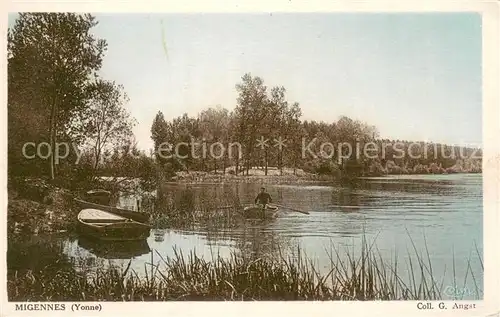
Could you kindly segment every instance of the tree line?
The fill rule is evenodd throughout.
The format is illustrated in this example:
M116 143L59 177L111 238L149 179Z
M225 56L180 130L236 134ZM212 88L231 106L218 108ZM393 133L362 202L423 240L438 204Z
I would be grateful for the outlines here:
M137 123L126 109L128 99L123 86L113 80L101 77L100 72L107 49L107 40L99 38L92 32L98 21L90 14L60 13L20 13L8 34L8 176L27 176L46 177L53 181L66 181L71 184L92 180L100 176L123 176L153 179L159 175L173 176L178 171L206 171L225 174L250 175L253 167L261 168L267 176L270 168L277 169L281 175L287 170L295 174L300 169L310 173L323 174L369 175L393 173L410 173L480 171L480 160L471 161L461 157L451 157L441 154L452 148L460 152L464 148L430 144L436 155L419 158L399 157L389 149L384 156L368 157L363 154L346 158L346 148L333 151L321 145L329 142L336 144L344 143L353 147L370 142L385 143L390 140L381 140L375 126L343 116L334 122L303 121L300 103L288 99L285 86L268 87L262 78L248 73L235 86L238 96L232 111L220 106L208 107L195 116L183 115L176 118L167 118L159 111L151 124L151 137L155 146L148 154L137 149L132 129ZM178 148L178 156L159 156L164 144L193 143L200 145L194 150L186 146ZM304 141L317 140L307 148L315 154L330 151L332 155L315 157L303 155ZM410 142L404 140L402 147L409 151ZM213 150L209 156L202 153L208 149ZM35 156L34 152L43 150L43 155ZM469 153L475 149L467 148L465 152ZM167 147L166 152L170 153L173 149ZM65 148L61 144L72 145Z
M364 122L343 116L335 122L329 122L301 120L302 111L299 103L287 99L285 86L266 87L263 79L247 72L235 86L238 95L235 108L231 111L220 106L208 107L196 116L186 114L168 121L160 110L152 123L151 134L154 145L155 158L162 170L172 177L175 171L186 170L205 171L224 174L227 172L238 175L249 175L251 168L261 168L266 176L270 167L278 169L281 176L285 167L293 170L294 175L298 169L317 174L330 174L344 176L368 176L390 174L481 172L481 151L478 149L425 142L414 142L403 140L380 139L377 128ZM376 149L375 154L368 155L363 149L367 147L369 142ZM216 153L207 150L219 149ZM208 156L201 152L210 152ZM262 140L268 140L263 145ZM471 159L474 155L478 159Z

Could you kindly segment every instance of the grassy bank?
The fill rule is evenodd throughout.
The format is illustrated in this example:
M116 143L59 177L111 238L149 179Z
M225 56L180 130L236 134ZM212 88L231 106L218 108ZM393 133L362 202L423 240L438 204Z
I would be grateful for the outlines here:
M73 198L80 197L88 190L98 188L108 188L105 186L111 186L115 183L108 184L104 182L79 182L78 186L68 187L64 187L71 181L67 179L60 179L52 182L46 178L36 177L13 177L8 179L8 235L27 235L49 233L72 230L76 224L76 218L79 208ZM117 186L114 190L118 190L121 188Z
M60 258L56 261L38 263L35 267L31 262L29 268L13 267L9 264L8 277L8 296L10 301L114 301L227 300L427 300L454 299L444 292L442 277L438 277L432 267L431 260L417 253L408 254L407 271L411 273L403 275L398 269L397 259L392 263L385 263L377 249L365 241L360 255L333 249L331 256L331 270L327 273L322 275L300 250L295 258L282 256L278 259L246 258L233 254L229 259L215 256L215 260L209 261L192 253L186 256L179 252L170 258L164 258L154 250L151 254L151 262L145 265L143 278L130 269L130 264L125 270L113 268L90 273L75 271L69 261L62 256L44 256L48 259ZM482 277L468 269L466 279L455 283L454 288L464 288L467 278L472 279L477 297L482 297L477 281ZM17 256L9 254L9 263ZM57 248L53 248L50 252L58 252Z
M52 186L42 179L29 179L19 183L9 181L7 217L8 223L8 235L26 235L57 232L69 230L74 226L75 216L75 209L73 201L74 193L69 190Z
M23 236L73 230L76 225L76 216L80 207L74 202L74 198L79 196L84 190L79 191L56 187L45 180L36 178L15 182L9 182L8 199L8 236ZM152 197L143 200L142 211L150 215L150 221L154 226L162 228L177 226L187 227L199 224L221 225L225 227L232 226L242 208L236 195L230 190L225 191L224 195L220 196L210 192L204 192L196 196L188 189L184 189L180 186L179 190L173 191L168 189L156 199ZM101 188L106 186L98 186L95 188Z

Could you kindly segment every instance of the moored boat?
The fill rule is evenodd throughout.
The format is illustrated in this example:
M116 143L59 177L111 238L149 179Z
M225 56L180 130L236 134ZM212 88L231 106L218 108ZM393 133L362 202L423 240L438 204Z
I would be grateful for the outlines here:
M276 217L279 210L279 207L271 205L267 205L265 209L258 205L250 205L252 206L248 206L243 209L243 213L246 218L256 219L267 218L274 218Z
M120 208L98 204L96 203L90 202L75 198L75 200L82 209L89 208L102 210L113 214L139 222L143 223L147 223L149 220L149 216L148 214Z
M87 208L80 211L77 217L80 230L84 235L102 240L119 241L126 241L146 239L149 235L150 230L150 226L146 224L98 209Z
M85 193L85 199L94 203L96 203L104 205L109 205L111 200L111 192L103 189L93 189L95 190L90 190Z

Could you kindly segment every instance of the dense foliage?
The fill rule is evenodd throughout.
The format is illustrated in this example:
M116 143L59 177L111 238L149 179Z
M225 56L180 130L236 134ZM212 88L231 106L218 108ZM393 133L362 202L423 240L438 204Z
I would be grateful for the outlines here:
M481 171L481 152L477 149L431 143L381 139L376 128L366 123L343 116L338 121L330 123L313 121L301 121L301 109L299 103L287 101L285 87L274 87L269 90L260 77L254 77L250 74L245 74L236 88L239 94L233 112L219 106L208 108L192 118L186 114L167 122L162 112L158 112L151 129L157 159L161 163L168 175L172 176L172 170L193 170L248 175L251 168L261 168L267 176L270 165L277 168L282 176L284 167L293 168L294 172L299 168L307 172L340 176L382 175L387 174L477 172ZM267 140L264 147L261 140ZM278 140L283 141L282 147Z
M101 79L98 75L107 46L106 41L93 35L92 30L98 23L91 14L60 13L20 13L14 25L8 32L8 152L9 176L45 176L54 181L71 178L84 181L92 180L95 176L104 151L112 150L114 146L131 142L133 122L124 108L126 100L122 87L112 82Z

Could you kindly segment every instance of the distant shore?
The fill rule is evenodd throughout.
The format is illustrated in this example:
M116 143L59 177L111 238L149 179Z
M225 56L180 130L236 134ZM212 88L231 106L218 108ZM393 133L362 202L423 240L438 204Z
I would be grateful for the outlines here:
M444 175L449 174L479 174L483 172L476 167L467 169L463 168L451 168L445 169L438 166L427 166L419 165L412 169L407 169L390 166L389 167L373 169L369 172L353 177L346 177L338 170L333 173L329 174L310 173L300 169L284 168L282 172L278 169L274 167L268 168L267 176L263 168L251 168L246 175L246 170L239 173L239 175L235 175L234 169L229 169L224 173L221 171L215 172L191 171L177 172L175 176L165 182L168 183L264 183L270 184L277 183L297 183L341 181L345 179L349 179L391 176L402 175L436 175L440 174Z

